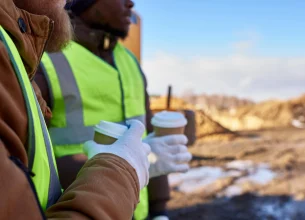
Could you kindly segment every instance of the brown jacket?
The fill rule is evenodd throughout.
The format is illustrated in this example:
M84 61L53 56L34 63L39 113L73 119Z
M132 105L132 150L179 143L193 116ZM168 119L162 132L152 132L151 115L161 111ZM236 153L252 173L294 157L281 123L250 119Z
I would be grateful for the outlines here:
M28 180L28 172L26 168L28 164L27 151L27 133L28 119L23 96L4 44L0 40L0 163L0 193L1 197L0 208L0 219L28 219L35 220L44 218L41 212L33 190ZM106 154L102 155L98 155L86 163L71 186L65 191L57 203L47 210L46 217L50 219L131 219L134 209L138 202L139 186L135 170L124 160L112 155ZM0 0L0 25L9 33L20 53L29 76L31 80L38 65L46 43L51 31L53 22L44 16L39 16L31 14L19 9L14 5L13 0ZM26 33L22 33L17 22L19 18L23 19L26 26Z

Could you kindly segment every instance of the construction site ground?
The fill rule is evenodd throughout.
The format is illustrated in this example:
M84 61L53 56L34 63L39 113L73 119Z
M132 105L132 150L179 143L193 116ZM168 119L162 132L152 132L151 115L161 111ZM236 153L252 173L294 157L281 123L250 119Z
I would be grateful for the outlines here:
M200 139L190 150L194 156L191 164L192 170L186 174L175 174L170 176L169 180L172 188L171 199L168 206L171 219L235 220L305 220L305 130L294 128L283 128L258 131L239 132L239 136L232 140L225 138L225 134L209 141Z

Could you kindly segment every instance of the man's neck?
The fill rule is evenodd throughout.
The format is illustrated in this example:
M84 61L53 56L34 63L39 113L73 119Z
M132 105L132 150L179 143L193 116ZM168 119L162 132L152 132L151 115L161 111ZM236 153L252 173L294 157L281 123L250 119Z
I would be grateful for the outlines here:
M93 53L105 61L112 66L115 67L114 61L113 58L113 51L118 41L118 38L113 36L106 32L100 29L94 29L85 24L80 18L76 17L72 17L71 20L75 33L75 41L80 44Z

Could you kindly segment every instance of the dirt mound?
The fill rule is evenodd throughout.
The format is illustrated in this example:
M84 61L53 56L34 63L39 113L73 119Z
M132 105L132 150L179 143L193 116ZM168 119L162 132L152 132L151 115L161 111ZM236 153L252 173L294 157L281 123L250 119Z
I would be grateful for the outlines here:
M209 113L212 118L224 126L234 131L239 130L254 130L268 128L276 128L293 126L303 128L305 127L305 95L299 98L286 101L280 101L274 100L263 102L256 104L245 106L236 109L232 109L229 111L216 111Z
M228 129L222 126L222 125L215 121L205 114L205 112L201 110L195 112L196 113L197 135L196 133L197 138L201 138L210 140L229 139L233 138L233 137L237 136L235 133Z
M220 124L216 122L210 117L202 110L196 110L194 105L190 104L182 99L174 97L173 97L171 101L171 109L177 110L188 109L195 111L196 119L196 135L198 139L211 140L229 140L237 136L235 133L224 127ZM167 99L166 97L151 97L151 109L154 111L158 111L165 108L166 107Z
M195 106L187 102L182 99L176 97L172 97L171 100L171 108L177 110L185 109L189 109L194 110L195 108ZM161 97L150 97L150 101L151 107L152 110L165 109L167 106L167 97L163 96L159 96Z

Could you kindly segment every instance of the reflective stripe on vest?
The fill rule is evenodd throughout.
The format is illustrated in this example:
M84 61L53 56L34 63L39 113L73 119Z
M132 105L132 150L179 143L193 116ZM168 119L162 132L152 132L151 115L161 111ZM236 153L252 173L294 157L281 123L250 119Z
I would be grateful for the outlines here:
M94 133L93 126L99 123L100 119L125 124L126 119L139 119L144 125L146 121L145 98L145 93L143 80L143 76L135 59L122 45L118 44L113 52L116 69L77 43L72 42L62 53L49 54L45 54L42 59L42 66L51 91L51 97L53 104L52 108L53 116L50 123L49 129L55 151L57 157L82 153L82 146L85 141L92 140ZM148 200L147 187L140 194L140 203L135 212L135 219L145 219L148 215Z
M28 168L36 175L32 178L42 209L44 210L55 203L61 195L61 188L58 177L56 165L52 148L48 132L37 100L26 71L18 51L12 40L2 27L0 25L0 38L6 47L13 67L21 88L24 98L28 116L28 144L29 148L28 155L29 163Z

